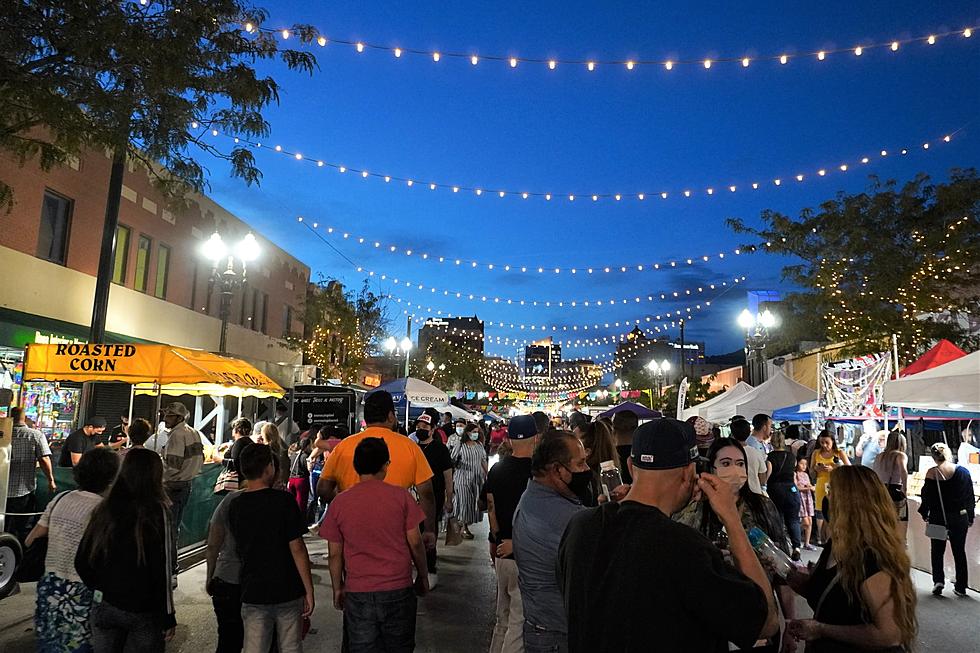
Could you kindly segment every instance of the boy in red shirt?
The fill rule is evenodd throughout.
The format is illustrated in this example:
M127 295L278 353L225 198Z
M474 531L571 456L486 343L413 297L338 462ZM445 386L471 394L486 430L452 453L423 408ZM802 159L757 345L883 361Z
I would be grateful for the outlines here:
M336 496L330 505L320 531L321 536L329 541L329 564L335 608L344 612L344 623L350 651L410 651L414 649L417 598L428 591L428 576L425 551L419 526L426 517L408 491L384 482L390 460L388 446L382 438L366 437L358 444L353 454L353 465L360 478L358 483ZM413 588L412 563L418 572Z

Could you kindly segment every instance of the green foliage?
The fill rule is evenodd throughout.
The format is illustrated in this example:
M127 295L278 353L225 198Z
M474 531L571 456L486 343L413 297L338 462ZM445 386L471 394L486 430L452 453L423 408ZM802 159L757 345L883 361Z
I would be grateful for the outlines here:
M847 343L846 354L863 354L888 349L891 335L897 333L904 360L914 358L939 338L947 338L967 350L977 349L980 343L967 326L970 316L977 316L980 303L980 182L975 170L954 170L948 183L933 184L924 174L899 187L894 181L881 182L873 176L870 192L853 195L840 194L833 200L823 203L817 211L806 209L795 219L771 210L762 212L763 228L755 229L734 218L727 222L737 233L752 234L769 245L761 248L768 253L795 256L802 262L783 268L783 276L805 291L787 297L790 327L811 334L810 339Z
M485 382L482 371L485 363L483 356L477 348L461 346L439 338L431 338L425 351L413 351L410 363L410 375L428 382L444 390L458 390L479 391L490 389ZM433 370L427 369L430 361L433 365ZM440 369L440 364L445 369Z
M237 145L225 151L204 137L212 130L252 137L266 136L270 130L260 111L279 98L279 85L270 77L260 77L252 66L260 60L278 59L289 68L312 73L317 63L309 52L279 49L275 36L259 29L267 13L238 0L155 0L144 5L123 0L6 0L0 6L0 147L23 164L34 160L44 170L78 156L88 147L116 152L124 148L129 156L144 164L167 199L178 204L188 192L206 190L206 170L194 156L202 151L230 163L231 175L251 184L260 182L261 174L248 147ZM291 29L300 43L310 43L317 35L311 27L298 24ZM0 207L10 209L14 200L10 186L0 179ZM247 21L256 27L250 34L242 30Z
M308 293L303 316L305 333L303 338L295 337L287 338L287 345L294 349L303 351L307 360L320 367L328 378L338 378L345 383L357 383L359 373L368 356L377 352L378 344L386 329L387 323L385 298L371 292L366 281L359 291L345 291L343 285L335 280L322 278Z

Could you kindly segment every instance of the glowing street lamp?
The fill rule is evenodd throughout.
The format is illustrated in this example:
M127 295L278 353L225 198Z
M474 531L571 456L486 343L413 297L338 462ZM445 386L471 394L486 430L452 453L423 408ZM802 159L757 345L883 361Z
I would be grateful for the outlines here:
M762 352L765 348L770 338L772 329L777 326L777 320L774 314L768 309L754 314L747 309L743 309L737 319L737 324L746 331L745 344L745 357L748 380L752 386L765 381L765 367L762 363Z
M253 234L249 233L230 249L218 232L214 232L200 247L201 256L212 262L212 272L209 282L209 293L217 288L220 294L219 315L221 322L221 329L219 343L219 352L225 354L227 347L227 329L230 313L233 293L246 284L247 265L259 258L261 251L260 245ZM221 263L225 262L224 270L218 271ZM236 267L240 267L240 274Z

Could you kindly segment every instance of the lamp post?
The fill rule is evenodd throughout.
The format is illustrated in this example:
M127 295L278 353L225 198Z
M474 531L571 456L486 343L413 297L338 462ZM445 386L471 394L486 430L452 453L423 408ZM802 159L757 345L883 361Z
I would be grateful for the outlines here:
M397 371L400 367L397 362L399 356L403 354L405 357L405 377L409 376L409 359L411 350L413 346L412 340L408 337L403 337L400 341L393 336L389 336L383 343L384 348L394 359L396 363L396 377L398 376Z
M253 234L249 233L230 250L219 234L215 232L200 248L204 257L212 261L212 272L209 282L209 293L217 288L220 294L219 315L221 326L219 345L219 353L223 354L227 353L227 328L230 315L232 297L235 291L247 284L247 264L257 259L260 253L259 245ZM225 263L223 270L219 269L223 262Z
M773 313L768 309L754 314L745 308L738 316L738 324L746 331L745 342L745 363L749 385L755 385L765 381L765 367L763 361L762 352L765 348L770 338L770 332L776 325L776 319Z
M446 368L445 364L441 363L438 366L431 360L426 363L426 370L431 373L430 383L433 383L437 374L436 370L443 372Z
M658 397L662 400L664 383L667 375L671 368L671 363L665 359L659 363L655 360L651 360L646 366L648 370L653 376L657 386ZM653 408L651 396L651 411Z

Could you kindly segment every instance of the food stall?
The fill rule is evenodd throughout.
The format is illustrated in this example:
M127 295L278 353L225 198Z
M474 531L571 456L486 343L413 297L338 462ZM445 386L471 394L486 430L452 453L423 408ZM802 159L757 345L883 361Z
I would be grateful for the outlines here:
M192 426L199 430L213 418L216 422L216 432L220 438L224 425L223 397L238 397L240 409L243 397L283 397L284 390L267 376L244 361L200 350L153 344L109 344L59 343L55 344L29 344L26 348L23 377L25 381L88 382L120 382L132 385L130 412L132 417L132 395L139 393L176 396L192 395L196 401ZM205 463L199 476L194 480L190 499L183 516L179 545L182 550L196 548L206 540L208 521L221 496L213 494L213 488L221 466L210 462L210 455L206 450ZM55 467L56 481L60 490L75 487L71 469ZM204 396L214 397L217 407L207 415L202 414L202 400ZM46 482L38 482L38 500L42 507L48 502Z

